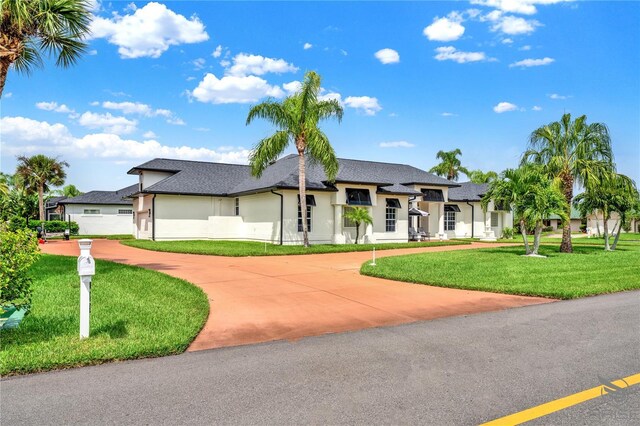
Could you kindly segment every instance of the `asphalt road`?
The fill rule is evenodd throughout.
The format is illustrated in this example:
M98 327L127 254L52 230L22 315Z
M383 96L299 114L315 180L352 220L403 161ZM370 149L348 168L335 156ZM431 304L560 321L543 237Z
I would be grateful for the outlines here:
M0 421L4 424L269 424L478 424L599 385L603 379L616 379L640 373L640 291L616 294L398 326L308 338L293 342L278 342L187 353L179 356L126 362L6 379L0 382ZM640 384L614 399L608 395L537 420L533 424L640 424Z

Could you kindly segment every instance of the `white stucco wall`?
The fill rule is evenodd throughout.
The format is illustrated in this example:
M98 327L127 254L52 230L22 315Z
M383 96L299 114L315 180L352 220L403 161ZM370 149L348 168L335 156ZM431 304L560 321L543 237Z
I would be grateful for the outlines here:
M174 173L170 172L150 171L142 171L140 174L139 182L141 185L143 190L160 181L174 174Z
M121 205L95 205L69 204L65 206L65 214L70 216L71 220L79 224L79 235L104 235L127 234L133 234L134 228L133 214L118 214L118 210L127 209L133 210L133 206ZM85 214L84 209L100 209L100 214Z

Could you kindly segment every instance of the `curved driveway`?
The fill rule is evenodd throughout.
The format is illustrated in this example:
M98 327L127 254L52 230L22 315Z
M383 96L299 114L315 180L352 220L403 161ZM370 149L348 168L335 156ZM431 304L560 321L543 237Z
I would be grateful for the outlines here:
M369 252L238 258L156 252L129 247L110 240L94 240L92 255L97 258L153 269L198 285L208 296L211 308L209 317L203 329L188 350L199 350L310 336L406 323L443 317L476 313L549 302L549 299L442 288L398 282L359 275L360 265L372 256ZM495 247L496 244L473 243L466 245L390 250L378 252L378 257L415 253ZM43 246L43 252L51 254L79 255L77 241L52 241Z

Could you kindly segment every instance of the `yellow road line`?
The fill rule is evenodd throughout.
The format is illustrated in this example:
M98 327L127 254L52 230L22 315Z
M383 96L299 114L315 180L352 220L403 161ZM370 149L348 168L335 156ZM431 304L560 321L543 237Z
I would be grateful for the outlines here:
M567 408L601 396L606 394L614 388L606 385L599 385L599 386L561 398L546 403L485 423L479 426L517 425ZM618 388L626 388L640 383L640 373L610 382Z

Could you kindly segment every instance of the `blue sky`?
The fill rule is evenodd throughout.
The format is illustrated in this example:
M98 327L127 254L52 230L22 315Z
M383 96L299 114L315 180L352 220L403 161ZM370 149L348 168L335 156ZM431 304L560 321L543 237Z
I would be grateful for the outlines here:
M555 0L477 0L449 2L284 2L108 2L96 3L90 51L73 69L57 69L50 64L28 77L11 72L1 102L2 172L12 173L16 155L38 153L59 156L70 163L68 182L83 190L120 188L136 181L126 170L153 157L165 157L243 163L253 145L273 130L267 123L244 124L249 107L267 96L284 97L307 70L315 70L323 76L324 96L338 98L346 108L343 123L325 123L324 128L340 157L407 163L427 170L435 164L436 151L461 148L463 164L469 168L500 171L516 165L533 129L560 118L563 112L587 116L590 122L604 122L609 126L619 171L640 180L640 2L567 2Z

